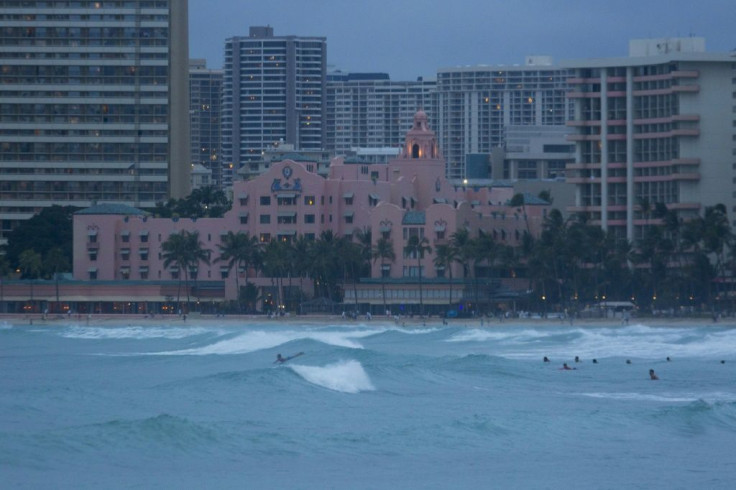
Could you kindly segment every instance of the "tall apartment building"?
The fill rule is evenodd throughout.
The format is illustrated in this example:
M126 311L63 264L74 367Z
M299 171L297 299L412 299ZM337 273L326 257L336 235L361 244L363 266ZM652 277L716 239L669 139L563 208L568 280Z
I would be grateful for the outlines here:
M587 213L593 221L629 240L637 240L651 219L641 203L663 203L686 219L700 212L707 206L724 203L731 212L735 210L734 185L736 177L736 114L731 110L736 94L736 57L732 54L705 53L705 40L701 38L635 40L630 42L629 57L574 61L565 64L574 72L570 82L572 91L569 95L575 106L575 117L568 123L577 132L568 138L576 143L576 163L568 166L568 181L576 185L576 206L570 210Z
M224 163L221 157L221 107L223 71L215 69L207 69L205 59L192 59L189 65L190 121L190 135L191 161L192 165L200 165L210 171L211 184L218 188L223 188L223 167Z
M233 37L226 40L224 69L222 119L222 156L226 164L232 164L236 170L250 162L258 160L266 147L282 141L295 146L296 150L317 150L323 147L325 126L325 112L326 38L320 37L274 36L273 27L250 27L249 37Z
M432 122L436 112L435 81L420 79L416 81L391 81L386 73L354 73L332 72L327 75L326 116L326 131L325 148L339 154L345 154L357 148L377 148L398 147L403 144L406 132L412 128L414 115L421 108Z
M554 65L549 57L531 56L526 58L524 66L476 66L439 69L437 77L437 119L435 125L447 163L447 176L452 179L463 179L467 177L467 155L491 154L493 149L504 145L504 132L506 127L523 125L536 126L564 126L573 113L566 99L568 70Z
M153 207L157 201L187 195L189 187L188 102L187 69L188 59L187 2L171 0L131 0L123 2L46 0L0 0L0 214L0 240L20 222L45 207L56 203L85 207L95 202L126 203L141 207Z

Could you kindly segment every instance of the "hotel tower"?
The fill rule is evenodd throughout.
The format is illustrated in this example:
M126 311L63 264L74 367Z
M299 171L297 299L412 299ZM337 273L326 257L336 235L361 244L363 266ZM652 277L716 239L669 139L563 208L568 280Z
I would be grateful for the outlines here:
M35 1L0 0L0 200L0 239L4 240L13 228L45 207L56 204L86 207L96 203L123 203L145 208L171 197L182 197L189 193L189 132L187 2L174 0L80 1L56 0Z

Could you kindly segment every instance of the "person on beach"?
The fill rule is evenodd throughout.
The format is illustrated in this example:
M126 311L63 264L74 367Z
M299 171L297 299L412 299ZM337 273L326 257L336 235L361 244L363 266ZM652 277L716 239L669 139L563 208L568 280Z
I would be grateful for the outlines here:
M653 369L650 369L649 371L650 379L653 380L659 380L658 376L655 373Z

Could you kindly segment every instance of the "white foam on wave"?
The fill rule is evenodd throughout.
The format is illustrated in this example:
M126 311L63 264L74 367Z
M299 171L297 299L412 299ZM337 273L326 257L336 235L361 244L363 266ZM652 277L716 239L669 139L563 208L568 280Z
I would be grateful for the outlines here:
M65 338L95 340L106 339L139 339L141 340L159 338L172 339L180 339L192 336L202 335L208 333L217 333L217 331L200 327L155 327L151 326L99 327L72 326L60 331L60 335Z
M632 400L679 403L689 403L698 401L702 401L709 404L724 403L731 403L736 402L736 393L720 392L694 393L685 392L683 393L667 393L659 394L628 392L609 393L594 392L590 393L581 393L580 395L593 398L598 398L618 400Z
M378 333L374 330L358 331L318 331L302 330L269 331L261 330L247 332L237 336L219 341L212 344L196 348L158 353L162 355L228 355L245 354L266 349L270 349L295 340L310 339L330 345L355 349L363 349L362 345L354 340Z
M585 397L618 400L647 401L660 402L687 403L697 401L699 397L683 396L676 396L658 395L630 392L632 393L600 393L595 392L591 393L581 393L580 395Z
M354 394L364 391L373 391L375 388L363 367L358 361L352 360L347 361L343 361L322 367L316 366L294 365L288 366L295 372L308 382L335 391Z
M666 357L723 359L731 357L736 349L736 329L710 329L699 327L654 327L639 324L630 326L607 328L556 327L549 329L531 329L517 330L506 328L495 330L474 329L461 332L448 339L447 342L472 342L486 344L490 353L513 359L534 359L543 356L549 356L569 358L577 355L584 359L615 357L630 357L646 359L662 359ZM561 342L560 335L569 335L569 339Z

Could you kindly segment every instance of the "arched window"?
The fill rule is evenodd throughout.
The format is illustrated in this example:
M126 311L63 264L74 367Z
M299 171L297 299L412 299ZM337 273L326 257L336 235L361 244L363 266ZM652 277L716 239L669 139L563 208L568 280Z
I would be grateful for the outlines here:
M412 147L412 158L419 158L419 145L415 143Z

